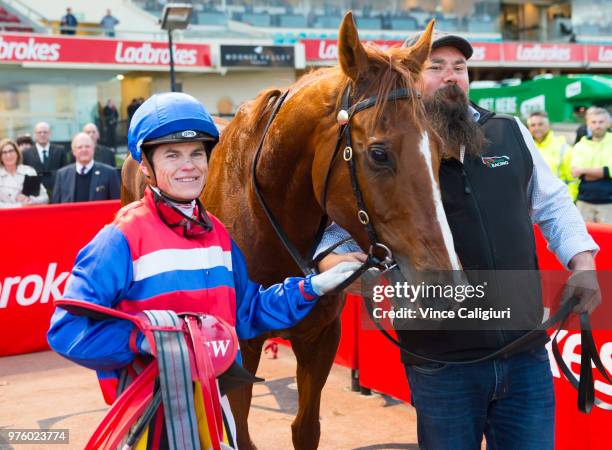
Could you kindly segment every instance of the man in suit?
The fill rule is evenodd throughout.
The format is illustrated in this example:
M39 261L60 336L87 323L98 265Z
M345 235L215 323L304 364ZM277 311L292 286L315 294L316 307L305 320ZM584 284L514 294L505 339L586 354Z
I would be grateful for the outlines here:
M85 133L81 132L74 136L71 146L74 158L76 162L65 167L58 171L55 188L52 197L52 203L84 202L101 200L118 199L120 195L120 181L117 171L108 165L94 161L94 141Z
M111 148L105 146L98 143L99 138L100 136L98 128L94 123L88 123L83 127L82 131L90 136L93 141L94 145L94 161L100 162L108 165L116 168L115 154Z
M35 143L34 147L28 149L23 152L23 164L33 167L36 171L38 175L42 176L42 182L50 196L53 189L57 170L66 165L66 152L62 146L50 143L50 127L48 123L44 122L39 122L34 128L34 139Z

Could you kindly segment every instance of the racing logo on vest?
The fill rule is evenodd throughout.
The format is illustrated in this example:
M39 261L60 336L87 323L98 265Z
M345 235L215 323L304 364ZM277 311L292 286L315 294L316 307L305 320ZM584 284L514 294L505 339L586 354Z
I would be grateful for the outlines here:
M488 168L494 168L502 166L509 165L511 159L507 156L493 156L491 157L481 157L481 159L484 165Z

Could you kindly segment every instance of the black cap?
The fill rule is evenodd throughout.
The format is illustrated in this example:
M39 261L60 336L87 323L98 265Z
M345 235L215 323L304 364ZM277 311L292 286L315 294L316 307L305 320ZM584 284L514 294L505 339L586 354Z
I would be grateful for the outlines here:
M473 49L470 43L464 38L457 35L434 31L432 38L432 50L435 49L447 46L453 47L457 49L468 59L473 55ZM415 44L421 36L421 32L413 37L409 38L403 43L402 47L409 47Z

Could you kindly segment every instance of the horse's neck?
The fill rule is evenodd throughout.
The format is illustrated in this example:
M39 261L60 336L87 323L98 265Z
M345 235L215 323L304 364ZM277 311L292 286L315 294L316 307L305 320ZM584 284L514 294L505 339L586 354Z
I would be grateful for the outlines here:
M278 219L287 229L288 235L297 242L308 240L313 226L319 221L322 211L317 202L312 185L312 167L315 151L312 138L322 117L317 117L305 108L290 106L293 102L289 99L285 109L280 112L275 123L269 130L257 169L257 176L263 193ZM252 200L257 203L257 199L251 195ZM259 208L258 204L253 204L252 207ZM297 96L294 101L299 104Z
M331 136L334 120L321 110L334 98L316 103L314 97L309 104L302 104L310 98L307 86L292 96L282 107L267 133L257 167L257 177L261 192L279 224L291 241L304 256L308 251L323 213L314 194L312 184L312 165L315 152L313 145L315 134L327 129ZM208 183L218 183L206 193L213 205L212 211L227 225L232 235L245 254L251 275L259 282L278 281L279 274L284 275L295 274L294 266L280 240L273 231L254 192L251 173L255 150L263 132L257 133L244 132L232 133L232 139L222 141L222 151L226 152L222 171L224 176L219 176L219 166L211 167L212 176ZM241 192L236 192L236 186L242 186Z

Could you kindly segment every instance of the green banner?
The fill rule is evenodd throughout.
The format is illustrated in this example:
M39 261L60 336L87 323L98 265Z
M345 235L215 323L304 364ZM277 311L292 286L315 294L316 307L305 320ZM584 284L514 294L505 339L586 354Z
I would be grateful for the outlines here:
M532 111L547 111L551 122L578 122L574 112L575 108L582 106L587 107L594 105L608 107L612 106L612 75L569 75L549 78L541 78L523 82L517 85L482 88L470 87L470 100L482 107L500 113L518 116L524 121Z

